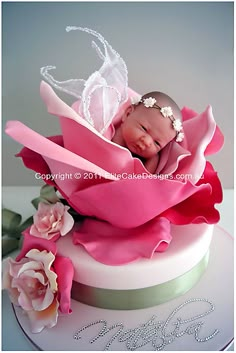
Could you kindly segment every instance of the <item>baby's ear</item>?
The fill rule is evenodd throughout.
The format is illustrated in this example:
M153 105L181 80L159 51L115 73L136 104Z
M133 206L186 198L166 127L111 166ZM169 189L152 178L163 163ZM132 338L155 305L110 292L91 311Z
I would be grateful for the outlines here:
M131 105L127 107L124 112L122 116L122 122L124 122L129 115L134 111L134 107L135 106Z

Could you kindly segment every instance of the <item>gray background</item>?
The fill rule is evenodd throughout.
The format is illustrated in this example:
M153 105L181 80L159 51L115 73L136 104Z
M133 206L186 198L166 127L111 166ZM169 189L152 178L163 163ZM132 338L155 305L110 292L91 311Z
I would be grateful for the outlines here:
M126 62L129 73L129 86L141 94L154 90L160 90L170 95L180 107L187 106L198 112L202 112L208 104L212 105L215 119L225 135L225 144L223 150L216 155L209 158L219 173L224 188L233 188L233 2L93 2L43 2L39 3L29 2L8 3L4 2L2 6L2 101L3 131L6 120L19 120L38 132L46 136L59 134L60 130L57 118L48 114L39 94L40 74L40 67L48 65L56 65L57 69L53 76L60 80L75 78L85 78L100 66L100 62L90 44L92 37L84 33L77 32L65 33L65 26L72 25L92 28L101 33ZM34 173L26 169L20 159L15 158L14 154L22 147L3 133L3 185L39 185L39 181L35 179ZM57 92L68 104L73 103L70 97Z

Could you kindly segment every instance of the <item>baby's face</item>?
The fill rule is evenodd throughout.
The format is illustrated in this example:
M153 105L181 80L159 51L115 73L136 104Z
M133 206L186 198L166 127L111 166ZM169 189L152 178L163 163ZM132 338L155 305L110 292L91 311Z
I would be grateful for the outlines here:
M143 158L148 159L154 156L173 139L176 135L176 133L172 126L172 121L168 118L164 118L158 109L152 108L147 108L142 105L138 105L140 106L130 107L126 112L122 120L121 129L122 135L125 142L127 148L132 152Z

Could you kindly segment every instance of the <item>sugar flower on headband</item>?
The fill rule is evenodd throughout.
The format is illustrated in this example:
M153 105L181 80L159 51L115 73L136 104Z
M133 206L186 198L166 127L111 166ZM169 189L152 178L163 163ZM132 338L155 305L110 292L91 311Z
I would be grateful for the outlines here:
M138 99L132 99L132 103L133 105L137 105L141 103L147 108L154 108L158 109L164 118L168 117L172 121L172 125L177 134L176 135L176 142L182 142L184 138L184 134L182 130L183 130L182 123L180 119L174 117L172 109L170 106L162 107L161 107L156 103L156 99L152 97L145 98L139 97L136 98Z

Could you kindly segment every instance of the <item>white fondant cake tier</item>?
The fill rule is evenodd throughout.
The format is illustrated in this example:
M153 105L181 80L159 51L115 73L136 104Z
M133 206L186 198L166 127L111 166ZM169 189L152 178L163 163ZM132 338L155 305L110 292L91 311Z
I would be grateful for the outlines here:
M90 286L98 288L121 290L137 289L149 287L164 283L174 279L184 274L189 271L201 261L208 251L211 242L214 225L205 224L194 224L181 226L172 225L171 232L173 239L167 251L162 253L155 253L151 260L143 258L128 264L116 266L111 266L100 263L91 257L81 245L74 245L71 236L62 237L57 241L58 250L58 254L70 257L74 266L74 281Z

